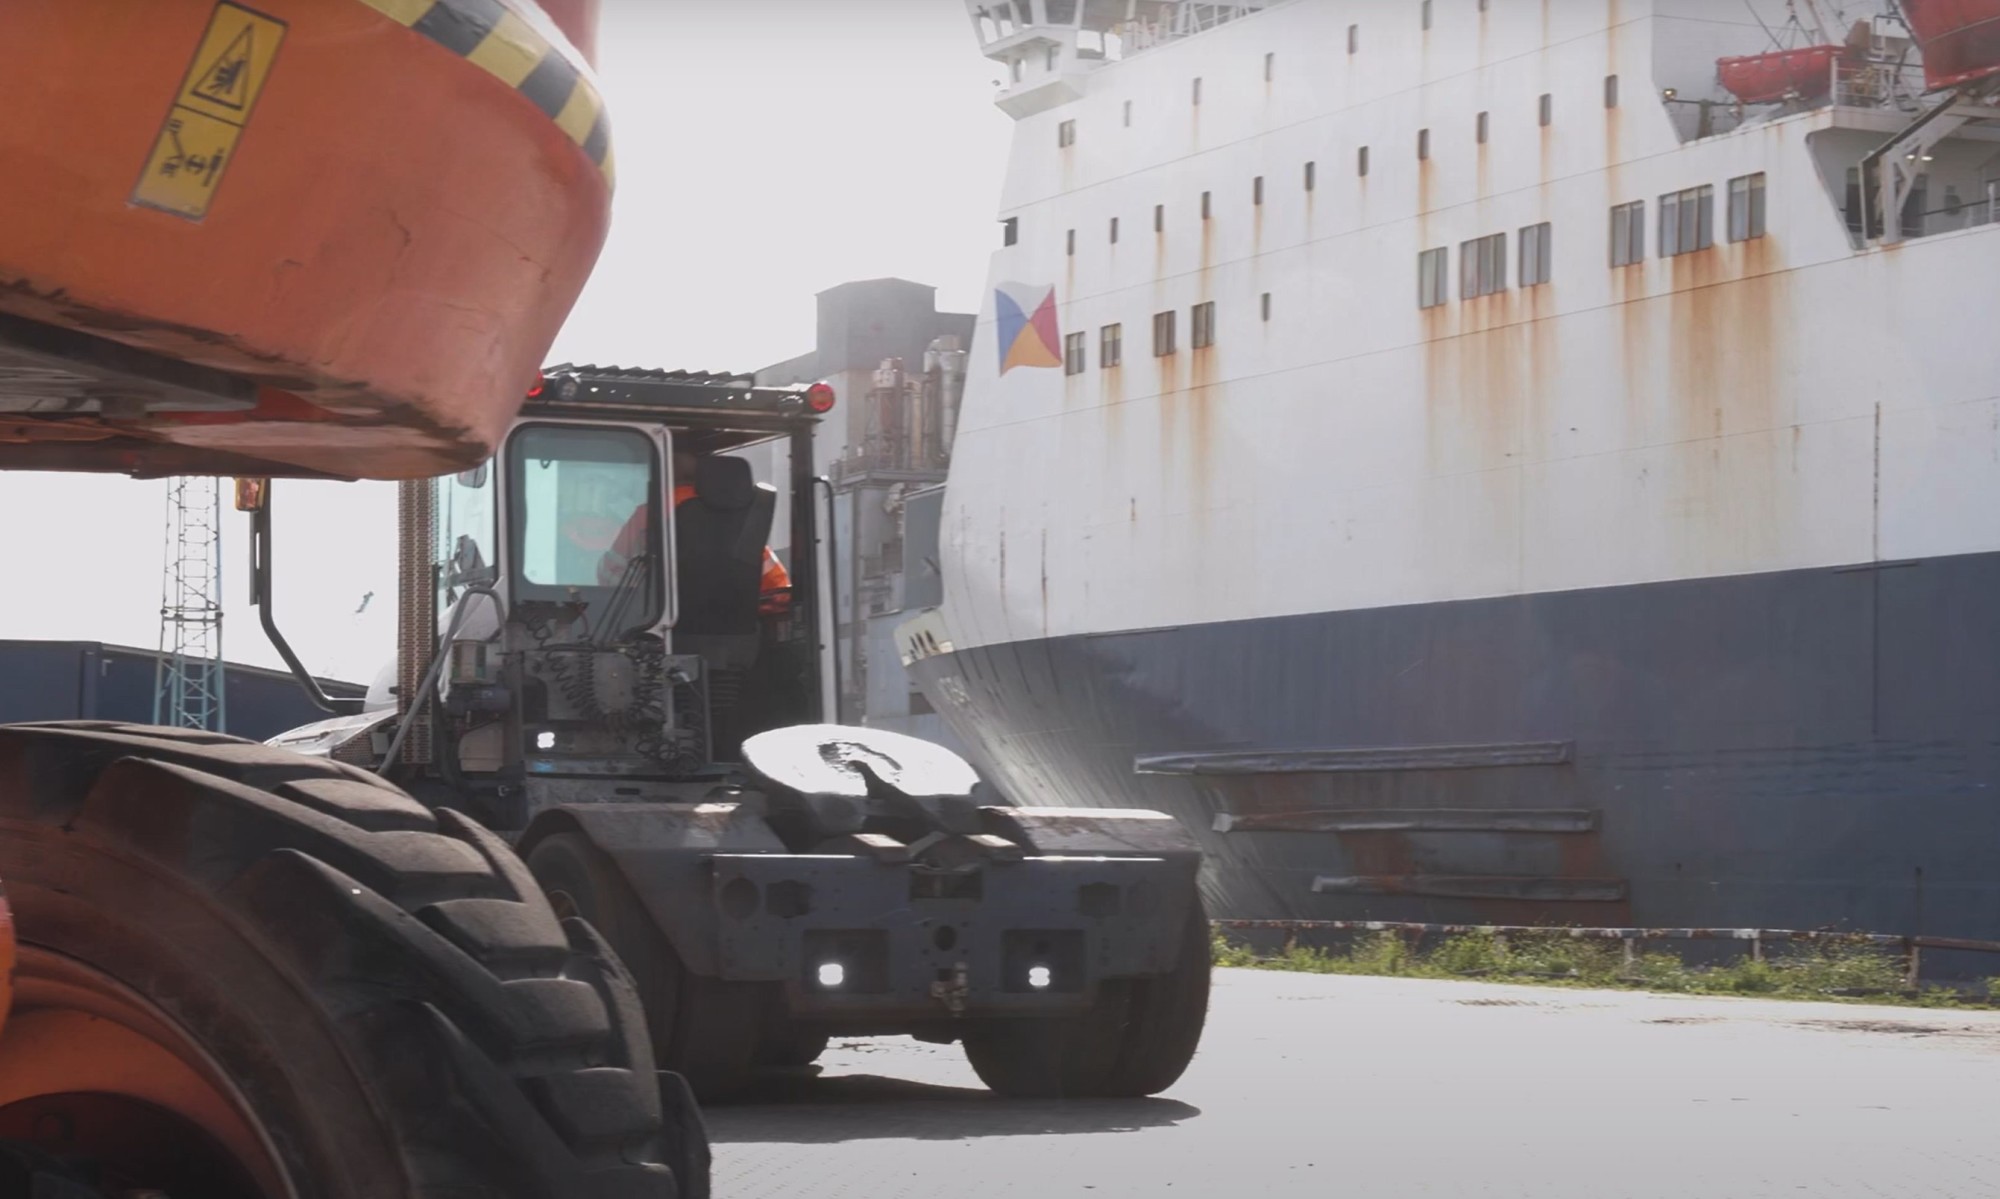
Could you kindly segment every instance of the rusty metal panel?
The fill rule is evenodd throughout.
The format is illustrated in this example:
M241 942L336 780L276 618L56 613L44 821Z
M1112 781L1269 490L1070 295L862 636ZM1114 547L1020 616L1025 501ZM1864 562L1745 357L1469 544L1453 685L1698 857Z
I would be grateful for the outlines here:
M1623 879L1428 875L1414 875L1320 876L1312 880L1311 891L1316 894L1351 895L1407 895L1469 899L1518 900L1540 902L1623 902L1629 890Z
M1212 824L1216 832L1478 832L1563 834L1596 832L1599 814L1593 809L1508 809L1372 809L1295 811L1243 814L1218 812Z
M1226 751L1138 754L1133 761L1136 774L1207 775L1310 774L1465 769L1563 765L1573 761L1574 743L1567 741L1477 745L1393 746L1295 750Z

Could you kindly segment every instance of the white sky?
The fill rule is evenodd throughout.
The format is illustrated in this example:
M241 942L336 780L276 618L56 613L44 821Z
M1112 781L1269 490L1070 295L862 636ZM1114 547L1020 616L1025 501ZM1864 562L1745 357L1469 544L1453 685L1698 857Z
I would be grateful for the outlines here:
M942 309L977 311L1011 124L991 103L995 68L979 56L964 9L952 0L710 0L603 0L599 73L613 122L619 177L610 242L549 360L746 371L812 349L815 292L845 281L893 275L937 285ZM165 517L165 482L73 475L0 473L0 563L0 638L73 639L150 646L157 644ZM279 624L314 672L366 683L394 654L395 485L280 482L274 491ZM247 602L246 518L224 511L225 654L234 661L280 666Z

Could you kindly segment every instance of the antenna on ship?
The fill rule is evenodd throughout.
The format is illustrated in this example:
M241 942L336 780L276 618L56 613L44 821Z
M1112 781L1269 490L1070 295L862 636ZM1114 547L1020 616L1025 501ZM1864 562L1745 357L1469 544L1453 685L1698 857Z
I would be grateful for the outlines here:
M218 478L177 477L169 479L159 641L153 724L219 731L226 730L225 673L222 655L221 560L221 484Z

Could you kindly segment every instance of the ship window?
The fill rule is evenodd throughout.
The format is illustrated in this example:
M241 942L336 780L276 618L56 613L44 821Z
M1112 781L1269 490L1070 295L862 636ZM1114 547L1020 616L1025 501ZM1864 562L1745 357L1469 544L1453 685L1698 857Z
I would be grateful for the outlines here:
M1349 24L1347 31L1347 53L1352 56L1358 52L1359 24Z
M1253 205L1262 205L1264 201L1264 176L1258 176L1253 179Z
M1116 216L1109 219L1108 238L1110 244L1117 244L1119 235L1119 220Z
M1613 207L1610 213L1610 260L1613 267L1626 266L1641 262L1645 256L1645 210L1643 200Z
M1215 340L1215 305L1213 301L1207 301L1193 306L1190 311L1191 339L1191 348L1198 349L1211 347Z
M1064 375L1077 375L1083 373L1086 367L1085 354L1085 334L1080 331L1064 335Z
M1066 254L1074 257L1076 244L1076 232L1073 228L1066 231Z
M1012 82L1018 83L1022 81L1024 76L1024 69L1023 60L1017 57L1010 60L1010 74Z
M1728 239L1733 242L1764 237L1766 230L1765 174L1760 172L1731 179L1728 185Z
M1059 148L1065 148L1073 146L1076 140L1076 122L1072 120L1067 120L1060 123L1058 127L1058 142Z
M1009 217L1002 222L1003 228L1003 246L1012 246L1018 243L1019 227L1019 217Z
M1541 223L1522 228L1519 233L1519 284L1524 288L1549 282L1552 271L1552 244L1550 222Z
M1211 192L1204 191L1201 195L1200 204L1201 219L1205 220L1209 219L1211 215Z
M1122 111L1122 119L1124 127L1130 127L1132 123L1132 103L1129 99L1123 102Z
M1659 254L1664 257L1706 250L1712 246L1712 186L1703 186L1664 195L1660 198Z
M1315 189L1316 175L1316 163L1309 161L1304 164L1303 173L1304 190L1309 192Z
M1100 369L1108 369L1122 364L1122 324L1110 324L1100 328Z
M1548 93L1542 93L1538 100L1538 122L1540 126L1546 127L1552 125L1552 95Z
M1202 78L1196 77L1192 80L1191 99L1192 104L1196 106L1200 105L1202 97Z
M1358 148L1357 153L1357 175L1363 177L1367 176L1369 169L1369 148L1365 145Z
M1078 0L1046 0L1047 19L1049 23L1059 25L1072 25L1076 23L1076 12Z
M1420 13L1421 28L1427 31L1432 28L1433 10L1432 0L1421 0Z
M1476 117L1476 140L1478 144L1484 144L1488 142L1489 124L1489 113L1481 110Z
M1272 302L1271 293L1267 292L1261 294L1260 301L1261 319L1268 322L1271 318Z
M1268 51L1264 57L1264 81L1271 82L1274 77L1275 54Z
M1417 140L1417 156L1419 160L1427 160L1430 156L1430 131L1427 127L1418 131Z
M1604 78L1604 106L1608 109L1618 107L1618 77L1615 73Z
M1164 232L1164 204L1157 204L1154 209L1153 220L1153 226L1156 233Z
M1468 299L1494 294L1506 290L1507 258L1506 234L1500 233L1461 243L1460 272L1461 296Z
M1170 310L1154 314L1153 322L1154 353L1156 357L1168 356L1175 352L1175 312Z
M1422 251L1419 256L1419 307L1425 309L1441 305L1447 300L1448 252L1444 247Z

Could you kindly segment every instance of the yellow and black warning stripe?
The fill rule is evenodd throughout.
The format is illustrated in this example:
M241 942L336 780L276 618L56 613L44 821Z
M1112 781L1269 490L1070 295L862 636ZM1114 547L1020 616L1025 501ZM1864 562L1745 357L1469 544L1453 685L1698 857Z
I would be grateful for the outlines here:
M602 170L608 183L615 177L607 116L600 96L579 65L498 0L360 0L364 4L469 61L515 89L548 116Z

